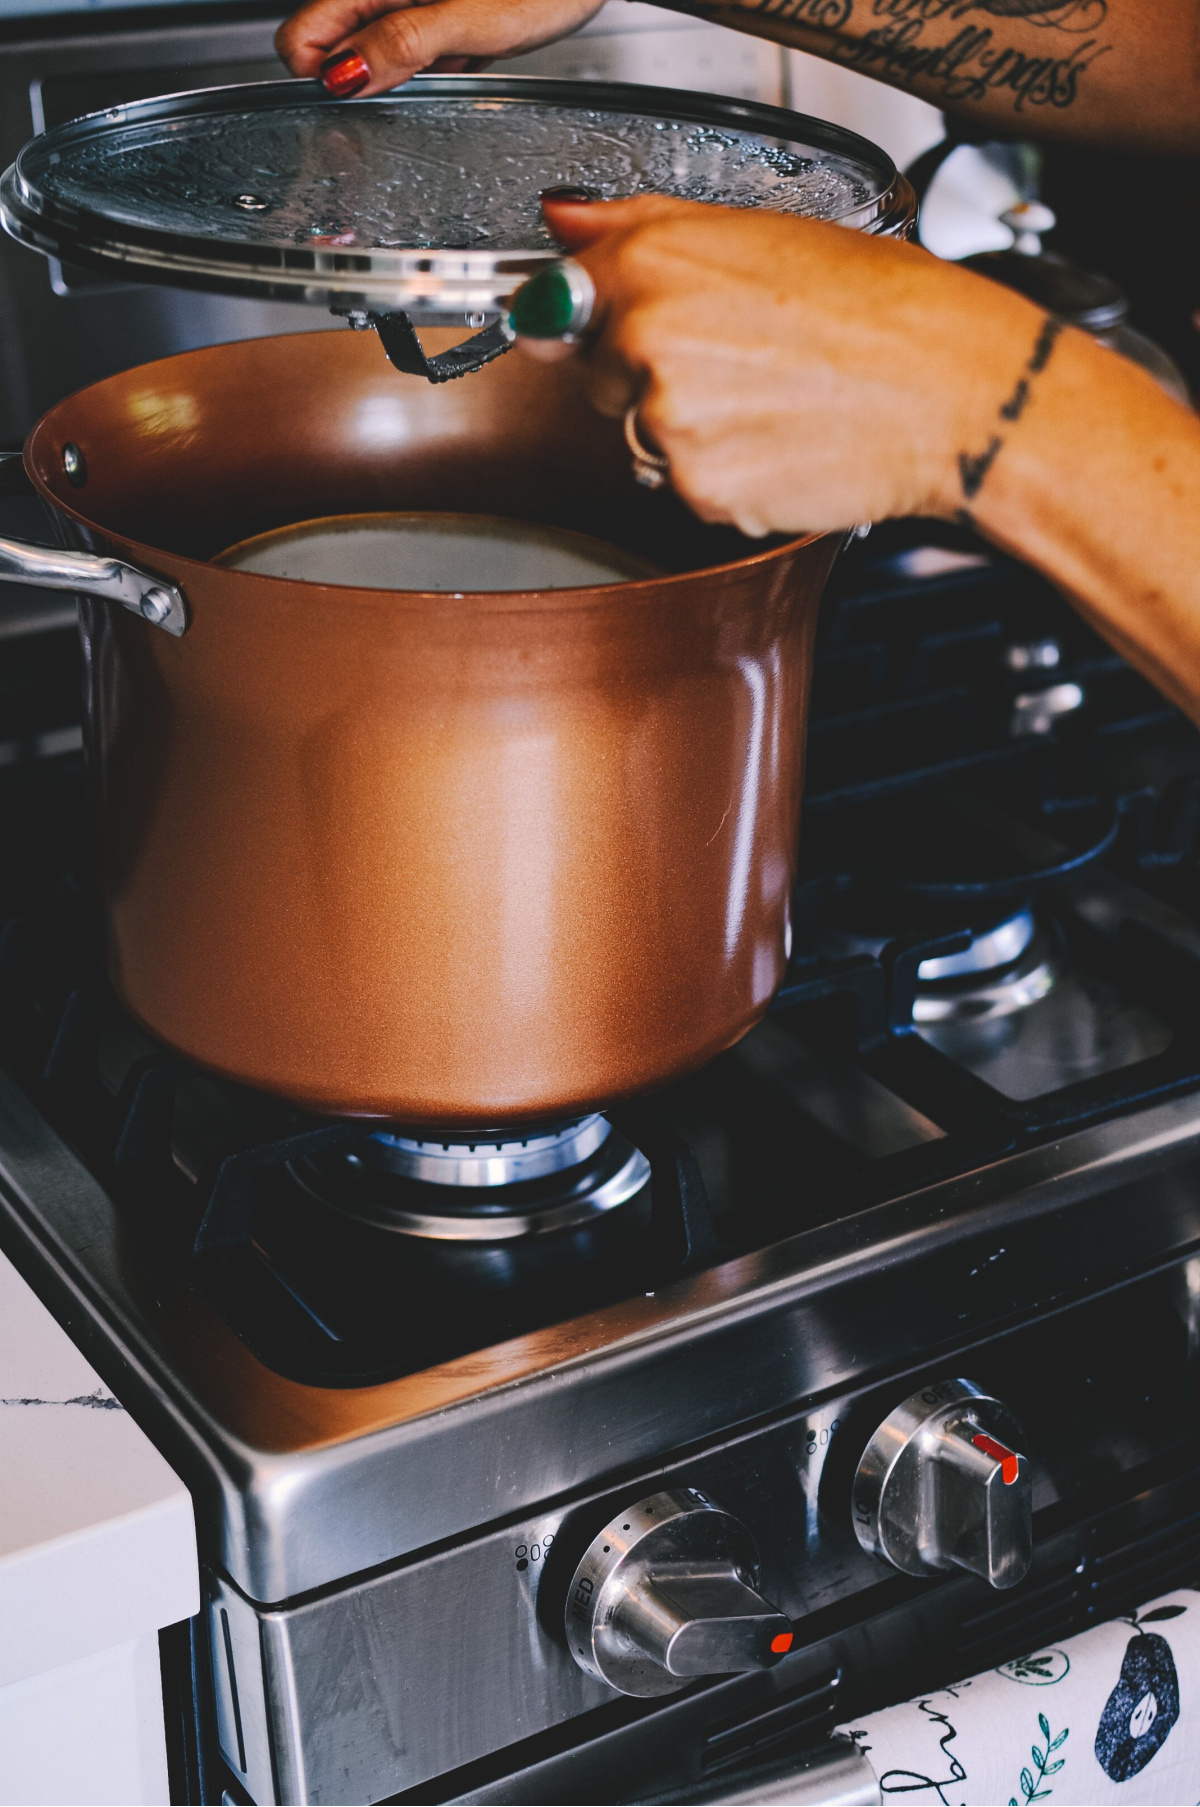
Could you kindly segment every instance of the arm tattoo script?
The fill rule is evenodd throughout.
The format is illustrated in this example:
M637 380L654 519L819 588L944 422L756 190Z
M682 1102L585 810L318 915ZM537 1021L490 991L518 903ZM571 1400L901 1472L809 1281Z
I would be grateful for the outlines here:
M940 103L980 102L992 95L1011 94L1014 111L1041 106L1067 108L1076 100L1080 77L1111 47L1094 35L1107 20L1108 0L692 0L685 11L749 12L763 19L764 35L790 36L771 32L767 20L796 27L800 47L814 48L843 66L928 92L932 88ZM1020 50L1003 41L1013 27L1035 27L1049 34L1044 53ZM936 30L939 24L954 28L947 38ZM818 34L826 43L812 44L807 34ZM1056 33L1069 41L1055 45Z
M1046 316L1033 349L1011 393L999 408L998 419L1007 425L1015 424L1023 414L1032 394L1032 380L1042 373L1049 362L1059 335L1065 323L1057 316ZM975 500L1005 442L1006 434L998 431L993 433L984 449L977 453L959 452L958 465L962 492L967 502ZM968 510L959 510L959 517L968 525L974 524Z
M999 19L1008 19L1033 25L1080 33L1094 30L1107 19L1108 0L1025 0L873 0L871 11L876 16L903 17L924 22L946 18L956 21L972 13L981 13Z
M925 23L946 19L956 22L972 12L1077 33L1094 30L1106 21L1109 0L870 0L870 15ZM745 9L831 31L842 31L851 21L855 0L743 0Z
M859 40L837 45L834 59L847 67L910 84L920 79L936 85L945 102L982 101L991 93L1011 92L1017 113L1029 106L1069 107L1077 97L1078 79L1107 48L1091 36L1075 43L1062 55L1032 55L996 42L993 27L964 24L944 44L928 43L922 0L873 0L872 15L888 22L868 29ZM996 13L1003 0L971 0L970 10ZM956 23L968 9L967 0L961 0L957 10L946 9L941 15Z

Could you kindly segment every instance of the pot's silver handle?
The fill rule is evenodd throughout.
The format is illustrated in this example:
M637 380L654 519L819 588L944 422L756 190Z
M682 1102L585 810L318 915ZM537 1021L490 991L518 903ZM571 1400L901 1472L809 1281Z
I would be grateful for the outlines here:
M191 622L185 597L175 585L148 575L115 558L74 551L54 549L0 537L0 582L11 581L34 587L88 594L114 601L176 637L183 635Z

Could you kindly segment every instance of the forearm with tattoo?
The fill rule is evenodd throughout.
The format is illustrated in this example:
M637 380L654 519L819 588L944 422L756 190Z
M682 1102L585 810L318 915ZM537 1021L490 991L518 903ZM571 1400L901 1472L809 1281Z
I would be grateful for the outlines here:
M1063 46L1060 54L1046 54L1044 45L1030 54L998 41L993 26L960 22L968 12L1001 13L1002 0L962 0L954 8L918 0L875 0L872 11L886 21L834 52L836 62L912 86L918 79L937 88L944 105L984 100L991 93L1011 97L1014 112L1041 106L1067 108L1077 100L1080 80L1095 61L1112 48L1095 35ZM1070 29L1049 16L1070 9L1056 8L1019 14L1027 24ZM929 14L936 20L947 19L959 27L946 42L930 42ZM1094 8L1104 15L1104 0L1094 0Z
M1030 134L1096 137L1111 132L1128 140L1186 146L1196 135L1200 8L1193 0L858 0L658 0L662 4L787 44L910 90L946 109L995 117L1001 125L1014 114L1027 116ZM1081 103L1081 120L1062 117Z
M1080 80L1092 63L1112 47L1101 37L1107 16L1107 0L1064 0L1048 5L1042 0L868 0L865 6L852 0L741 0L742 10L826 33L831 39L824 51L830 60L895 83L935 90L944 105L983 100L991 93L1010 96L1017 113L1029 106L1069 107L1077 97ZM1068 43L1041 43L1025 52L1004 41L1004 30L979 21L980 15L1067 35Z

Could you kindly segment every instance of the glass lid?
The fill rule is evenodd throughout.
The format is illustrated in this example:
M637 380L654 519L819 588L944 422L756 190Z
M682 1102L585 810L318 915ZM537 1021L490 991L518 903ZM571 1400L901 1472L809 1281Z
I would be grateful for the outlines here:
M531 268L557 253L542 223L538 196L551 185L585 186L604 199L652 193L741 206L761 206L866 228L885 213L897 174L885 153L848 131L777 108L649 87L486 75L419 77L392 93L368 100L332 101L316 83L291 81L202 91L139 102L68 123L30 142L0 182L0 219L13 236L55 257L189 286L309 301L341 310L395 308L428 319L495 313Z

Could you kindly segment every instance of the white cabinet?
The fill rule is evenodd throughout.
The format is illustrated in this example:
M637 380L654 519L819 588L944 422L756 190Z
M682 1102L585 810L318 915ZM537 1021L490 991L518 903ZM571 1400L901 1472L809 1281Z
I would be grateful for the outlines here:
M187 1490L10 1264L0 1255L0 1804L150 1803L167 1801L166 1760L157 1631L198 1611L198 1571L191 1499Z

